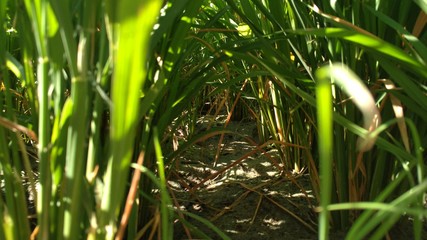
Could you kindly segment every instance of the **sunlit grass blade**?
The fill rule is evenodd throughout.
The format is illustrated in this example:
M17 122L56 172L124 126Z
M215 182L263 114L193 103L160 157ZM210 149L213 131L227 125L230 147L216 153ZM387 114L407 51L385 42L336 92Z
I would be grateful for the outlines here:
M354 43L362 46L371 51L377 52L390 59L398 61L403 64L404 64L420 74L427 77L427 71L425 68L425 66L408 55L402 50L393 45L386 42L370 34L366 34L360 33L355 31L342 28L321 28L319 29L312 29L289 31L289 33L302 34L307 34L319 36L326 37L340 38Z
M375 142L376 136L372 134L378 126L380 122L379 112L375 105L375 102L370 93L359 78L352 72L341 64L332 64L319 69L316 73L318 84L316 91L318 115L319 133L319 150L320 172L320 198L322 210L319 217L319 235L320 239L327 239L329 227L329 212L326 210L331 200L332 188L332 161L333 157L332 152L333 147L332 112L332 100L331 81L341 87L352 99L362 112L364 116L364 126L371 136L366 135L363 140L358 142L358 150L363 152L371 149ZM343 191L348 186L342 186L344 188L337 191Z
M26 8L27 12L31 19L38 56L37 65L38 99L39 103L38 122L38 135L39 139L38 154L40 165L39 169L40 173L39 182L40 180L40 189L37 198L37 204L38 223L40 227L39 237L49 239L49 208L51 189L50 180L50 166L48 161L49 155L48 149L49 145L50 129L48 89L50 83L48 75L49 66L48 45L49 40L48 25L48 11L51 9L48 1L44 0L38 1L25 1Z
M318 84L316 89L317 105L317 114L319 141L319 146L318 144L319 152L320 176L320 205L322 209L319 216L319 239L324 240L329 239L329 212L327 211L327 207L330 203L332 190L332 167L333 157L332 153L333 149L333 134L332 103L331 95L332 97L330 78L321 74L320 69L317 74Z
M392 19L386 15L380 12L376 11L370 7L366 6L370 13L377 16L380 20L393 28L397 33L397 34L401 35L404 40L405 38L407 45L408 43L407 49L417 56L419 61L423 63L425 66L427 59L427 46L426 46L415 36L410 33L410 32L397 22Z
M61 31L65 50L70 56L70 65L72 70L71 81L71 95L69 99L71 108L71 115L69 120L67 140L67 150L66 161L64 194L65 198L64 226L63 233L65 239L74 239L79 237L80 233L78 230L81 220L82 196L82 187L85 188L83 180L84 166L86 155L86 139L88 128L87 122L88 120L88 112L82 113L80 109L88 109L90 97L89 92L89 86L87 73L88 63L87 48L88 40L86 35L82 34L80 36L78 50L71 40L68 36L72 35L71 29L66 29L65 26L71 26L71 22L70 18L66 18L61 21ZM56 8L58 15L61 11L60 8ZM67 199L73 203L69 205L67 203ZM74 62L73 59L79 59Z
M146 76L146 61L147 57L146 53L149 42L149 37L160 10L161 2L154 0L147 0L145 1L122 1L119 3L112 1L106 1L107 14L109 23L108 28L110 32L110 45L112 53L112 63L114 67L112 86L111 133L111 150L108 165L104 179L105 181L104 194L111 197L102 199L99 217L99 226L101 230L98 237L108 239L112 239L116 230L116 224L115 220L117 212L124 195L134 143L136 125L139 118L139 101L141 94L140 90L144 83ZM136 27L140 30L135 32Z
M401 217L402 213L398 209L404 208L411 205L416 201L418 201L418 199L414 197L424 193L427 186L426 180L415 187L411 188L411 190L403 194L392 202L388 204L381 205L380 211L376 213L367 221L362 224L364 225L356 224L350 231L348 237L351 237L351 239L362 239L370 233L376 226L381 225L377 230L372 237L376 236L375 239L379 239L379 238L384 236L395 222ZM406 213L414 215L414 218L418 218L420 216L425 216L426 212L421 210L420 208L409 208ZM362 208L370 209L370 204L357 203L356 205ZM375 203L373 203L371 207L375 207ZM356 226L360 227L359 230ZM348 205L344 204L343 206ZM349 205L351 206L351 202Z
M169 210L170 205L171 207L171 201L169 196L167 192L167 183L165 175L165 167L159 139L158 133L156 129L154 129L153 136L154 146L156 155L158 172L159 174L160 195L161 199L160 207L161 211L161 235L162 239L173 239L173 229L171 224L171 220Z
M414 0L414 2L418 4L421 9L426 13L427 13L427 2L424 0Z

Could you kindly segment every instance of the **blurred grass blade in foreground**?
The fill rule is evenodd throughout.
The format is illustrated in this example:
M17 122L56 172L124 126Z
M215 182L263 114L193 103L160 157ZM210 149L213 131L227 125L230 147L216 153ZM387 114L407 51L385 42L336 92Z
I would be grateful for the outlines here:
M364 124L364 128L368 131L367 134L358 141L358 150L364 152L369 150L373 147L377 136L373 132L378 127L381 122L380 114L373 97L368 88L363 83L358 76L347 67L340 63L335 63L321 68L316 72L316 76L319 82L324 81L329 79L344 91L355 104L363 114ZM322 99L318 99L318 101L326 101Z
M110 0L106 4L110 42L110 49L112 53L113 77L112 81L111 138L111 150L107 169L104 178L105 186L103 192L106 197L102 198L100 213L99 226L101 230L98 236L101 239L113 239L116 229L117 214L127 186L127 179L130 169L130 164L133 151L137 122L140 116L138 111L142 87L146 78L146 67L147 53L152 52L148 49L150 36L158 16L162 1L158 0L126 0L118 2Z
M341 63L334 63L323 67L316 71L316 77L318 84L316 88L316 92L318 113L319 143L320 180L320 198L322 210L319 217L319 239L328 239L329 225L329 213L326 209L330 203L332 191L332 175L333 169L332 165L333 153L333 126L332 113L333 109L332 104L332 99L331 82L342 88L344 91L360 109L364 117L364 126L367 131L363 139L358 141L358 147L359 151L364 152L372 148L375 142L376 136L371 134L378 126L380 122L380 117L378 109L375 104L375 101L367 88L355 74Z

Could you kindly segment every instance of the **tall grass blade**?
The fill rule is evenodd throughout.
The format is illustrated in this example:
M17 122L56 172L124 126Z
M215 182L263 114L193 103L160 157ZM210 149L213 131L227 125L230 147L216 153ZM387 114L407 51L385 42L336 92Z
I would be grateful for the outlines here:
M38 136L39 140L38 153L40 164L39 169L40 173L39 177L40 187L37 198L37 208L38 222L40 227L39 232L40 238L47 239L49 238L49 230L48 226L50 225L49 216L49 208L51 188L50 177L49 152L48 150L49 146L50 127L48 89L50 83L48 74L49 66L48 46L49 42L48 21L49 10L51 14L50 2L46 0L40 0L38 1L25 1L26 10L31 19L37 51L37 71L38 93L39 110L38 115ZM55 30L51 27L51 31Z
M326 209L330 203L332 190L332 161L333 157L332 152L333 133L332 128L332 102L331 98L332 94L330 83L331 80L343 89L352 99L362 112L364 116L364 126L368 133L363 139L358 142L358 150L364 152L372 148L376 138L375 130L380 123L380 116L374 100L369 91L359 78L352 72L341 64L333 64L320 68L316 73L318 84L316 91L318 113L319 135L319 150L320 172L320 196L322 211L319 217L319 237L322 239L327 239L329 226L329 213Z
M169 223L171 223L171 219L169 211L169 208L172 206L170 198L167 192L168 191L167 186L167 182L165 172L165 167L158 134L156 127L153 133L153 138L156 156L159 175L160 192L161 200L160 206L161 210L161 239L173 239L173 226Z
M154 25L160 9L161 1L153 0L134 1L129 0L120 2L110 1L106 1L107 15L109 23L108 28L110 32L110 48L112 52L112 62L114 69L112 85L111 134L111 151L105 177L104 175L105 186L103 191L105 195L110 197L102 199L100 213L99 226L101 230L98 237L104 239L112 239L116 230L116 215L124 196L134 142L136 124L139 118L139 101L141 94L140 89L143 85L146 77L146 62L149 43L149 37ZM140 30L135 32L135 28Z
M319 150L320 174L320 205L322 209L319 216L319 239L325 240L329 238L329 213L327 208L331 201L332 185L332 167L333 157L332 153L333 149L333 134L332 103L331 95L332 96L329 73L324 68L317 71L318 84L316 90L317 103L318 133L320 137L318 146Z

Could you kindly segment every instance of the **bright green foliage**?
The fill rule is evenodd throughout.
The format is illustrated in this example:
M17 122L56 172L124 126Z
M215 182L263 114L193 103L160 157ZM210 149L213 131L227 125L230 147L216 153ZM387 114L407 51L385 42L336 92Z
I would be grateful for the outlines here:
M214 107L210 114L216 115L225 108L228 121L247 119L256 121L259 135L258 143L278 150L283 171L309 172L313 189L320 204L319 237L326 240L330 228L348 231L348 239L381 238L398 222L404 212L414 218L414 237L421 239L422 221L426 216L423 201L426 187L424 150L427 146L427 32L422 18L427 12L426 0L398 1L378 0L374 1L230 0L197 1L187 0L93 0L89 1L29 0L1 0L0 8L0 178L5 195L0 198L0 239L29 239L33 233L39 239L112 239L116 237L173 239L173 221L179 219L185 226L189 226L183 215L198 220L214 230L223 240L228 238L210 222L192 214L182 213L174 207L168 193L167 178L179 154L196 141L213 135L229 133L228 129L214 129L198 135L194 127L201 108L207 103ZM187 141L171 150L170 143L181 126L188 130ZM349 79L358 79L357 84L371 100L353 93ZM358 148L363 140L368 141L370 148ZM368 106L372 106L365 115L359 109ZM30 156L33 151L38 152L37 160Z
M19 114L18 118L30 117L30 121L17 121L18 125L32 129L37 132L38 139L26 139L28 144L38 148L39 175L37 191L37 229L34 233L41 239L78 239L87 238L112 239L116 235L123 212L126 194L129 190L130 165L141 152L146 152L147 162L162 158L161 151L154 152L154 146L159 147L158 134L152 134L152 127L160 124L162 133L176 116L169 117L162 123L152 119L159 107L155 103L161 102L172 82L168 74L178 60L194 16L202 3L187 4L179 2L163 6L163 1L155 0L129 1L80 1L2 1L0 9L2 46L6 46L6 36L15 44L19 44L19 49L1 47L1 66L6 66L6 57L10 58L7 65L15 76L8 75L7 69L2 69L2 113L8 113L7 119L15 120L14 111ZM9 199L2 203L2 216L7 220L1 229L2 239L28 239L30 234L29 223L26 219L26 198L19 177L14 174L13 168L19 173L23 167L18 164L18 141L22 141L20 136L3 127L0 136L2 147L13 145L11 157L7 149L2 149L1 164ZM135 236L149 220L144 219L143 214L150 218L147 207L133 207L134 217L128 236ZM166 213L159 233L163 239L172 239L171 219ZM164 45L160 47L161 41L167 42L174 29L167 23L179 28L172 46ZM162 212L171 211L167 193L162 190ZM20 113L12 99L28 104ZM169 14L163 14L159 26L155 27L162 6ZM163 175L160 187L164 190L166 182ZM10 81L16 81L22 85L9 86ZM177 101L174 95L170 100L171 104ZM20 201L12 201L12 196L17 196ZM150 165L150 171L155 171L155 166ZM174 57L165 57L174 51ZM156 225L150 230L156 233ZM22 95L25 99L16 99ZM151 186L146 191L151 193Z
M331 201L332 185L332 175L329 173L332 171L333 153L333 133L332 102L331 97L332 93L329 79L334 75L328 71L329 69L324 68L317 71L318 86L316 88L317 107L318 129L318 133L322 138L318 145L319 147L320 181L320 205L322 209L319 215L319 239L327 239L329 234L329 212L325 210Z
M340 2L320 1L317 6L306 4L301 1L268 1L250 0L237 3L233 1L227 1L230 7L239 16L233 19L239 26L249 25L254 36L249 40L245 35L244 40L236 41L237 48L228 47L227 51L236 59L247 61L247 65L254 64L266 72L260 71L257 78L251 77L255 94L251 96L268 96L275 99L260 102L259 106L270 103L270 107L260 107L261 128L266 128L267 138L284 135L284 139L299 144L313 151L299 150L306 162L293 164L301 155L285 155L285 166L323 166L316 158L321 154L312 143L327 141L331 136L316 133L318 124L313 108L317 105L314 97L314 87L317 81L313 76L318 68L331 62L341 62L350 67L371 91L378 106L384 123L375 134L380 134L375 148L365 153L358 152L356 135L363 137L367 132L358 126L363 118L358 110L347 98L353 96L340 91L340 86L333 86L334 115L332 169L333 176L319 176L315 167L309 167L313 182L313 187L322 193L322 189L317 188L322 179L332 177L331 201L341 203L365 200L393 201L393 196L423 183L425 167L421 153L425 147L426 129L423 124L426 120L426 82L425 45L422 40L427 36L424 30L419 36L412 35L412 30L420 27L417 19L419 14L424 14L417 5L410 1L400 2L378 1L356 1L344 5ZM361 211L332 212L331 224L337 228L348 229L352 222L358 223L350 230L349 239L363 238L381 222L368 221L373 212L369 211L355 221ZM384 210L381 214L385 218L392 216L387 224L377 231L375 236L383 236L400 217ZM413 198L415 202L412 206L416 209L422 202L422 194ZM408 121L416 124L418 132L407 131ZM420 222L415 221L414 228L415 237L420 235ZM294 135L308 137L309 141L296 141ZM389 185L390 181L396 178L403 182ZM417 3L423 10L424 6L419 0ZM398 110L404 106L403 116ZM286 133L281 133L279 129L287 129ZM271 108L281 113L273 114ZM423 140L418 144L419 136Z

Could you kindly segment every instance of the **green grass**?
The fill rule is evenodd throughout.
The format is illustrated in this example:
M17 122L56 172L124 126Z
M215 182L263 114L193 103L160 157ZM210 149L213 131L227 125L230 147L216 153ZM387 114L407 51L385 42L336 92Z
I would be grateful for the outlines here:
M317 0L317 6L306 1L248 0L241 1L219 0L210 1L170 0L113 1L109 0L77 1L0 1L0 176L4 194L0 199L0 215L4 220L0 228L0 239L75 239L152 238L173 239L173 222L177 219L190 228L184 216L197 219L214 230L222 238L228 238L208 221L176 209L168 191L167 176L174 168L178 155L197 141L227 131L214 129L201 135L195 131L195 123L203 106L209 101L213 116L224 110L228 121L247 118L257 123L259 145L277 149L284 171L308 171L319 206L319 238L328 239L328 231L339 229L348 232L347 239L383 238L402 217L403 210L412 217L414 238L420 240L425 214L425 150L427 141L427 86L427 53L425 23L420 20L427 10L425 1L353 1L346 3ZM187 129L187 143L177 144L175 136L180 128ZM27 201L28 191L33 192L34 202ZM30 156L33 151L38 152L36 161Z

